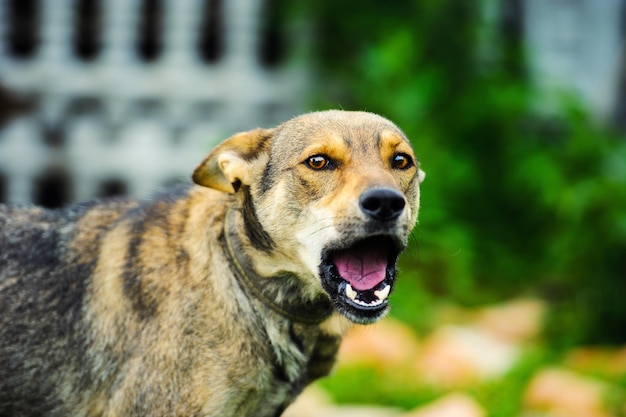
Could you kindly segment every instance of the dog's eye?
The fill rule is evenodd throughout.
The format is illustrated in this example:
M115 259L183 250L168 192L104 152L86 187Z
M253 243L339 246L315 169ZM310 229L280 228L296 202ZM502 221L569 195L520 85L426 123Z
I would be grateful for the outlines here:
M412 158L408 155L403 153L398 153L392 157L391 163L393 168L396 169L404 170L409 168L413 166L413 162Z
M320 170L332 167L331 166L331 159L323 155L315 155L310 157L305 161L306 165L312 169L316 170Z

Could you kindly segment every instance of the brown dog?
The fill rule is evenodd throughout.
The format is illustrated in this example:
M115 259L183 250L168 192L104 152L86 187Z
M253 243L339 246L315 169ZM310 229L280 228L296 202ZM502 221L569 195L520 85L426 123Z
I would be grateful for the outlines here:
M259 129L233 136L214 149L192 175L198 186L175 189L146 203L127 200L100 201L72 206L59 211L0 206L0 416L278 416L307 383L330 372L341 337L351 322L372 323L388 311L388 297L394 286L396 261L417 218L421 172L408 141L396 126L380 116L358 112L330 111L303 115L270 130Z

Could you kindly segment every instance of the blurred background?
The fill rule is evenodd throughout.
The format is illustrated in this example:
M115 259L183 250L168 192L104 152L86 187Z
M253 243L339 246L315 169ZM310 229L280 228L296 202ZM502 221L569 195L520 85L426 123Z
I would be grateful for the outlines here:
M317 415L349 415L345 403L372 404L390 408L359 410L357 415L621 416L626 414L626 50L626 0L396 0L387 2L278 0L0 0L0 202L35 203L54 208L83 199L120 195L147 197L158 188L183 181L211 147L236 131L272 126L303 111L337 108L377 112L396 122L411 139L427 176L423 185L420 221L401 263L401 274L389 320L352 334L335 374L314 387ZM465 414L443 414L450 404L465 404ZM306 403L297 413L304 415L311 407Z

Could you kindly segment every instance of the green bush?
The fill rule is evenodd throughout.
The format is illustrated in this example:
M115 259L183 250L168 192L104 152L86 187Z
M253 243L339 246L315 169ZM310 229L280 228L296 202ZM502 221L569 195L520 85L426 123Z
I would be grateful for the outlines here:
M481 18L480 2L421 0L382 2L338 1L322 1L310 6L317 25L316 52L320 85L314 108L338 107L368 110L382 114L399 124L412 140L428 177L423 185L420 224L414 235L418 246L409 250L403 264L403 280L398 289L401 305L396 309L403 318L411 318L409 295L422 304L443 296L465 304L477 304L532 293L546 298L555 306L550 333L556 343L564 345L583 342L626 342L626 304L621 299L626 290L626 146L624 140L591 122L582 109L567 101L552 117L536 113L532 104L536 98L525 76L519 40L494 26L491 41L483 36L490 31Z

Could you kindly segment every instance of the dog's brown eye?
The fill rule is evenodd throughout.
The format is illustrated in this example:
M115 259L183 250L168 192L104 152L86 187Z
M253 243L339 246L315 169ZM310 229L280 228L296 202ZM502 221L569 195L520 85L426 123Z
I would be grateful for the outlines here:
M392 167L395 169L400 169L402 170L410 168L413 164L412 158L408 155L403 153L399 153L399 154L394 155L392 159Z
M311 168L315 170L321 170L326 168L329 167L330 162L329 158L326 157L322 155L316 155L311 157L310 157L306 160L306 164Z

